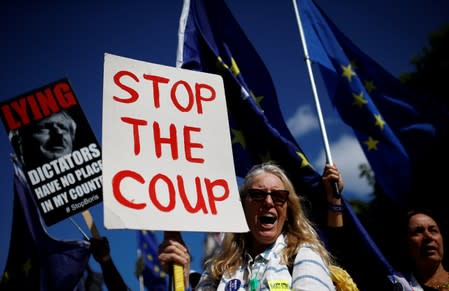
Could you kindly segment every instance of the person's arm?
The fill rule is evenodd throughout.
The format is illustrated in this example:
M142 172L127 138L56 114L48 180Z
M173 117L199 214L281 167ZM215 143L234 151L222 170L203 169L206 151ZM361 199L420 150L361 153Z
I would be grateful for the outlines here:
M105 284L110 291L124 291L129 289L115 265L110 254L110 250L109 243L106 237L98 238L94 237L90 239L92 253L94 258L99 264L101 267Z
M344 228L343 211L343 207L344 207L341 194L344 187L344 182L336 166L327 164L324 169L324 172L322 177L324 186L325 186L327 207L327 222L326 235L328 239L326 244L328 249L340 264L342 261L345 257L344 253L346 237L346 228ZM336 182L340 191L340 195L338 196L334 195L334 185L331 184Z
M338 169L335 165L326 164L324 170L322 178L326 193L327 201L327 223L329 227L343 227L343 207L341 195L340 196L336 196L334 192L333 183L337 182L337 184L340 194L342 193L344 186L344 182L340 173Z
M327 213L328 211L327 218L327 223L328 227L343 227L344 222L343 221L343 207L342 200L340 197L339 199L335 198L328 198L328 206Z

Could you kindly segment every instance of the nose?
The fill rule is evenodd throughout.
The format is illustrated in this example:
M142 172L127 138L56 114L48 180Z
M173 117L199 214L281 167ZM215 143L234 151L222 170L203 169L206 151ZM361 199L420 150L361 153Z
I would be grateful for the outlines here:
M270 204L274 204L274 202L271 195L271 192L268 192L268 195L266 195L264 202Z
M426 229L423 233L425 241L426 240L432 240L434 236L435 235L431 232L427 230Z
M66 131L63 127L56 123L52 123L50 127L49 127L53 133L60 134L64 134L65 130Z

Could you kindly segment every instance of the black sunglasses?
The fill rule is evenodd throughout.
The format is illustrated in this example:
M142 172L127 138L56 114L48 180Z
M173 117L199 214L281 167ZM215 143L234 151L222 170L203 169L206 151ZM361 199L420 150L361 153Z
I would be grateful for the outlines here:
M270 195L273 202L278 205L282 205L286 202L288 198L289 192L288 190L271 190L271 192L266 192L265 190L259 189L248 189L247 192L251 199L255 201L265 201L266 197Z

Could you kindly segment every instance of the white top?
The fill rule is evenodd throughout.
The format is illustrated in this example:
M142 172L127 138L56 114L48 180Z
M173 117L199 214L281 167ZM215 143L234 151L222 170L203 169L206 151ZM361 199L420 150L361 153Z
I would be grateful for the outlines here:
M273 246L257 256L253 260L249 254L245 254L247 259L244 265L238 268L236 272L229 276L224 275L218 283L212 280L209 275L209 269L204 272L195 290L202 291L216 290L223 291L233 291L248 290L252 291L265 290L274 290L278 291L287 290L319 291L323 290L327 291L335 289L331 279L329 270L321 257L310 245L304 244L300 245L298 252L295 258L292 274L291 275L288 267L280 262L282 249L286 246L284 236L280 235Z

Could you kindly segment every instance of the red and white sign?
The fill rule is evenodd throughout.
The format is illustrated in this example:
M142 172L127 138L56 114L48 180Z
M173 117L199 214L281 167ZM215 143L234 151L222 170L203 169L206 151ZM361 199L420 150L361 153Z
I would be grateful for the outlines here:
M103 127L102 131L104 223L107 229L138 229L180 231L236 232L247 232L248 228L240 200L234 167L223 82L221 76L144 62L105 53L103 100Z

